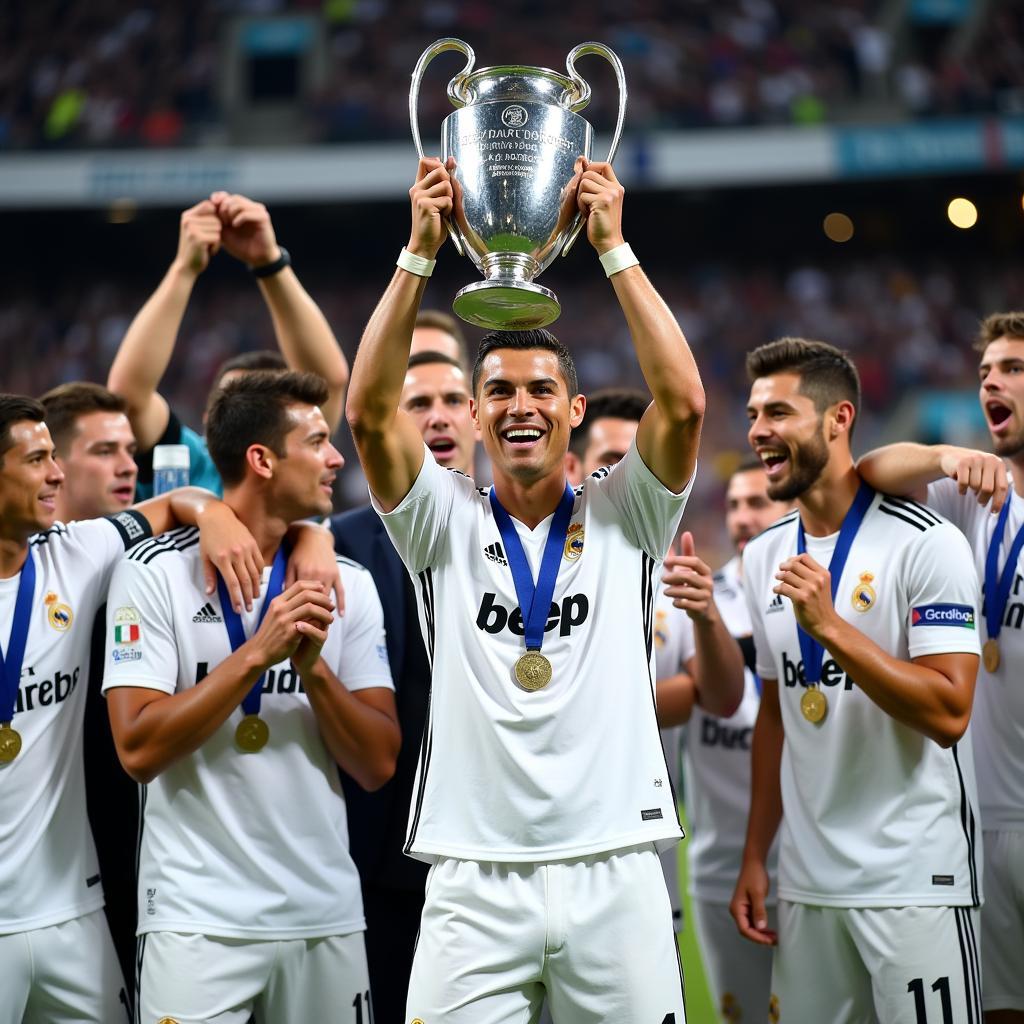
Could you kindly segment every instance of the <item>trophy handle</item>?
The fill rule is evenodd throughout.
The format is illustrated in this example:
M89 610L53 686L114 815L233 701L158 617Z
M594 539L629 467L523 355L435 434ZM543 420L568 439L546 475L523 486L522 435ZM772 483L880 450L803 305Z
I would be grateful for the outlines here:
M449 81L448 95L455 107L463 107L466 103L463 87L466 78L475 65L475 53L468 43L453 37L446 37L437 40L425 49L418 60L413 72L409 98L409 112L411 132L417 155L422 160L425 156L421 141L418 120L418 100L420 85L427 67L435 57L444 52L453 50L462 53L466 58L466 63L461 72ZM450 220L445 218L447 230L459 255L464 255L463 247Z
M578 97L571 102L570 109L574 112L584 108L590 100L591 94L590 85L576 72L575 63L580 56L594 54L604 57L613 67L617 81L619 93L619 102L617 119L609 152L606 159L608 163L612 163L617 152L623 127L627 94L627 89L623 67L619 58L610 48L599 42L590 41L578 45L571 50L566 60L566 69L578 92ZM566 256L576 240L584 224L583 216L578 216L562 250L562 257Z

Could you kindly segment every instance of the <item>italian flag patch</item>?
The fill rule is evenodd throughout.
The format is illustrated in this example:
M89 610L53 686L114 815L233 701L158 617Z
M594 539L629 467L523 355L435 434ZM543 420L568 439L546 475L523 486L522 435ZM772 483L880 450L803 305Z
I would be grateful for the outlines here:
M131 643L139 640L140 636L140 629L138 624L118 624L114 626L114 639L116 643Z

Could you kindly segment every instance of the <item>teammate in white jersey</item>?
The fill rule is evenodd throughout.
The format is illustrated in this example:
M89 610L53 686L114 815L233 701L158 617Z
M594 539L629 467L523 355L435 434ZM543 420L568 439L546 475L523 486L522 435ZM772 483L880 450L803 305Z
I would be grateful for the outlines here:
M766 466L772 498L796 501L799 508L747 544L743 558L744 578L763 692L753 738L751 803L743 865L731 908L741 932L757 943L777 941L766 920L767 853L782 817L779 858L777 947L772 968L773 1013L779 1021L883 1021L887 1024L980 1020L980 981L975 937L981 893L981 840L968 725L978 664L977 586L968 545L957 528L926 507L875 492L858 477L850 452L850 437L859 405L859 380L850 358L828 344L786 338L748 354L750 442Z
M261 606L238 618L222 596L206 596L191 530L137 548L115 571L109 598L108 660L104 683L115 740L128 773L147 785L139 873L139 1019L244 1024L252 1013L262 1022L371 1019L358 874L348 853L345 805L337 765L367 789L382 786L394 770L400 738L386 653L382 611L368 572L350 562L341 566L347 597L345 618L336 619L324 585L300 580L285 589L282 571L286 529L293 520L330 512L333 477L342 464L319 406L328 397L325 383L313 375L284 372L246 375L219 391L211 406L206 427L210 451L225 484L225 502L251 530L267 563L274 563Z
M413 225L399 268L367 326L355 363L347 411L372 494L406 566L417 581L421 617L433 670L431 706L409 826L408 851L433 862L409 992L407 1017L432 1024L533 1019L546 989L555 1021L680 1024L684 1017L682 982L669 903L654 844L677 841L681 834L657 730L652 679L654 578L679 522L693 473L704 399L697 369L677 323L621 240L622 190L609 165L581 160L572 189L630 327L641 366L654 396L627 457L574 492L566 483L564 460L570 429L580 423L585 407L569 354L545 331L497 332L482 341L474 370L473 413L494 471L494 490L479 493L469 478L439 468L399 403L414 317L452 210L453 181L438 159L422 160L412 189Z
M660 681L675 669L671 663L659 669L659 719L686 722L682 728L688 823L689 884L699 945L714 1003L725 1021L761 1020L770 1002L771 949L741 939L727 910L740 867L750 795L750 742L760 700L760 681L754 671L754 652L750 619L743 591L742 552L747 542L791 508L791 503L772 501L767 492L767 477L760 460L750 456L730 477L726 493L725 527L737 553L717 574L703 573L697 584L673 570L666 575L667 595L690 613L674 619L667 611L663 628L676 642L665 646L675 653L675 665L686 664L689 672L675 679ZM695 640L691 609L710 607L742 648L745 662L740 703L731 715L715 714L713 699L728 671L720 654L716 659L703 630ZM769 927L775 927L774 894L765 898ZM772 877L776 872L777 848L773 844L766 867Z
M0 395L0 685L0 973L5 997L0 1002L1 1024L49 1024L86 1021L101 1024L130 1020L130 1009L102 908L104 898L94 845L86 816L82 766L82 720L89 681L89 653L92 624L116 562L134 543L184 522L203 521L205 550L225 550L239 542L241 527L211 495L192 489L174 492L107 518L67 525L54 522L57 499L63 480L40 402L19 396ZM234 570L220 562L239 594Z
M881 488L922 498L963 530L973 548L976 571L984 586L983 618L986 638L972 721L984 846L986 899L982 912L983 1001L987 1024L1023 1024L1024 1013L1024 795L1024 567L1014 543L1024 528L1024 312L994 313L982 323L975 347L980 355L980 401L990 432L994 455L943 445L896 444L865 455L858 466L864 478ZM1013 468L1013 487L1008 489L1005 458Z

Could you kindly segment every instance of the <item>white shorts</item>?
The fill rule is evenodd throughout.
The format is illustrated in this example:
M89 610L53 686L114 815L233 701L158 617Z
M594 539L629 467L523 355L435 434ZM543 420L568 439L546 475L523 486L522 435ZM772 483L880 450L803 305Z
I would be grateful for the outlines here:
M979 911L969 907L827 908L779 900L779 940L773 964L770 1020L779 1024L807 1024L812 1021L841 1024L978 1024L982 1021L980 964L976 940Z
M342 936L308 939L254 941L165 932L146 933L139 940L139 976L136 1024L155 1024L168 1017L177 1024L245 1024L253 1015L257 1024L288 1022L350 1021L354 1024L370 1024L372 1017L363 931Z
M1024 1011L1024 832L984 831L984 860L985 902L981 913L982 924L983 1002L986 1010L1012 1009Z
M406 1019L431 1024L527 1024L536 1020L545 991L554 1021L579 1024L685 1024L682 975L664 877L653 845L566 861L541 864L491 863L442 858L431 870L410 982Z
M0 1024L126 1024L131 1021L130 1005L104 912L100 909L70 921L44 928L0 935Z
M692 903L698 942L712 998L724 1022L757 1022L761 1024L767 1019L771 989L772 947L758 945L741 936L726 904L694 899ZM769 927L776 928L776 909L772 906L767 908Z

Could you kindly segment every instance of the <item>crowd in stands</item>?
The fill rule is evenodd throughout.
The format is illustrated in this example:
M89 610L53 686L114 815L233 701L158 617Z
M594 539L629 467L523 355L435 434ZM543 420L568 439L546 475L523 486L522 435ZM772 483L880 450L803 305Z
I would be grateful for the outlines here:
M916 23L912 4L894 18L887 0L700 0L679 7L655 0L627 4L569 1L556 11L536 0L423 4L409 0L188 0L176 4L40 0L0 8L0 149L194 145L233 142L227 110L230 66L224 41L240 16L312 15L322 56L301 97L305 142L341 142L408 137L407 98L410 73L421 50L438 36L461 36L477 48L477 67L518 61L561 69L571 46L591 38L607 42L622 56L630 88L629 131L637 132L696 127L818 123L861 116L866 103L875 116L919 116L1020 110L1024 91L1021 51L1024 3L981 0L982 17L947 24ZM613 124L617 99L610 73L591 57L580 70L600 83L588 115L600 128ZM459 66L450 55L423 92L422 115L436 122L450 111L442 84Z

